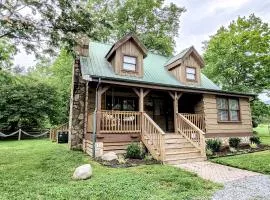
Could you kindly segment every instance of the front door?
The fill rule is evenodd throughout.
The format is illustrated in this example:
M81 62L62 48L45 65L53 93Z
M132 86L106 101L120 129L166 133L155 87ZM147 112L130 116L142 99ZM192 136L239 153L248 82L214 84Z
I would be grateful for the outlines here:
M174 130L173 123L173 112L172 108L173 106L171 100L165 96L164 97L154 98L153 99L153 119L164 131L169 132Z

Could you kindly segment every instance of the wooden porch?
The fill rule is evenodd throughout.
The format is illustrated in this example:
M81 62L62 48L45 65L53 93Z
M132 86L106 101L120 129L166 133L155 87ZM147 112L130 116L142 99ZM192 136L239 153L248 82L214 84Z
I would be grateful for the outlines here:
M201 160L205 158L204 133L204 118L203 114L199 114L177 113L176 117L177 131L173 133L168 133L164 132L146 112L132 111L122 111L102 110L95 113L88 114L87 132L90 133L94 131L93 126L94 121L96 122L96 133L98 138L102 138L108 135L114 135L118 137L123 134L128 135L140 134L140 139L154 158L163 162L172 164L190 159ZM95 116L96 120L93 120Z
M194 94L175 92L154 90L139 88L118 87L110 85L104 85L99 87L96 93L96 112L88 112L87 117L85 136L87 143L83 145L85 149L97 148L100 151L96 155L101 155L107 151L115 151L118 153L124 153L128 144L135 142L142 142L154 158L165 163L170 163L183 162L187 159L191 159L200 160L205 158L204 140L205 124L203 110L200 106L201 98L198 94Z

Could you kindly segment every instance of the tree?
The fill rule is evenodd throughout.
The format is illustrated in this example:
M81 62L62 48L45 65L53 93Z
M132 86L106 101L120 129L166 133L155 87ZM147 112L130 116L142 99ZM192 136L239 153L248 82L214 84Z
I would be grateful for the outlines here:
M0 39L0 70L5 69L10 69L13 63L12 64L13 55L15 54L15 50L14 46L10 44L9 40L6 40Z
M58 95L56 90L52 87L37 80L26 76L17 76L9 74L0 73L0 80L6 79L10 81L1 82L0 93L1 98L0 99L0 129L5 129L13 131L18 129L20 127L27 130L35 128L43 128L50 124L57 124L59 121L58 110L61 100Z
M176 6L176 4L164 5L164 0L146 0L142 1L132 0L112 0L108 1L100 0L89 0L88 9L93 11L95 16L98 18L102 18L106 17L110 21L111 27L110 29L100 29L99 36L99 40L106 41L111 41L115 42L124 36L129 33L133 33L137 35L149 50L165 55L172 55L175 46L175 42L174 38L178 35L179 23L179 18L186 8Z
M41 60L34 68L29 71L29 76L39 80L48 85L56 89L58 97L61 100L58 104L58 109L59 113L57 113L59 119L58 123L63 123L67 121L69 108L70 93L71 89L72 79L72 69L74 62L74 60L72 56L66 49L62 49L59 55L52 64L50 60Z
M228 28L222 27L218 30L216 34L211 37L206 46L206 50L204 54L204 58L206 65L204 72L205 74L224 89L243 92L260 92L264 90L269 90L270 86L270 33L269 24L265 23L253 14L248 17L238 17L237 21L232 21Z
M270 105L268 105L261 101L257 98L251 102L252 114L253 122L253 126L257 125L262 122L266 119L269 119L270 113Z
M23 45L27 51L31 51L38 54L41 46L43 48L44 52L51 53L55 52L55 49L64 44L71 51L77 39L81 35L87 35L91 38L96 39L97 28L102 28L102 26L108 26L104 19L97 18L92 15L90 10L86 9L85 1L77 0L41 0L37 1L19 0L15 1L11 0L0 1L0 38L10 38L17 48L19 44ZM99 26L95 27L97 23Z

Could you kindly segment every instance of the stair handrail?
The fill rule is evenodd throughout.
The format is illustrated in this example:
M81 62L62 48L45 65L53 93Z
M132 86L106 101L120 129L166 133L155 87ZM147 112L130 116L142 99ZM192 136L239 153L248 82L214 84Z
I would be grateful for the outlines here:
M196 114L188 113L179 113L182 115L190 121L199 128L201 129L199 130L205 131L205 126L204 117L205 115L201 113L194 113Z
M182 135L191 143L198 149L200 150L202 155L205 155L205 133L199 128L195 125L189 120L186 117L179 113L177 113L177 131ZM181 124L180 126L179 118L183 120L185 122L194 130L199 134L199 143L198 141L196 142L189 136L183 132L180 128Z
M141 131L142 136L142 140L145 145L148 149L154 158L158 160L164 161L165 155L164 150L165 152L164 139L165 133L151 118L151 117L146 114L148 113L143 112L142 115L142 133ZM150 141L146 141L145 137L144 139L144 135L146 135L150 138L147 139ZM151 125L152 127L149 126L147 131L147 125ZM159 153L158 154L157 156L155 152ZM152 143L152 146L148 143Z

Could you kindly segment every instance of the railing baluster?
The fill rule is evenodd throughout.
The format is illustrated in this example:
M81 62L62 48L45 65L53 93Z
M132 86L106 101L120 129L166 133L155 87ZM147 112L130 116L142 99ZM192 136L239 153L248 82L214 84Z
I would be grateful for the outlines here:
M177 121L178 133L182 134L185 138L189 140L192 144L200 150L203 156L205 154L204 145L204 132L202 131L203 127L203 119L204 119L203 115L199 114L182 114L178 113L177 116Z

